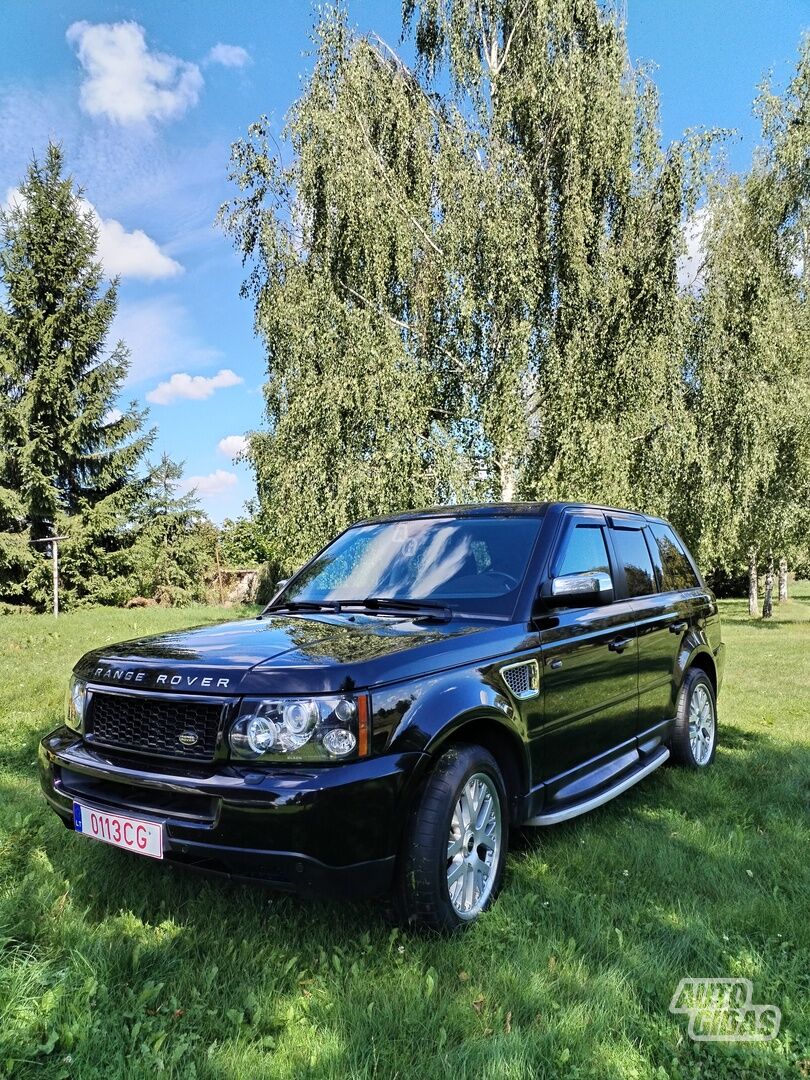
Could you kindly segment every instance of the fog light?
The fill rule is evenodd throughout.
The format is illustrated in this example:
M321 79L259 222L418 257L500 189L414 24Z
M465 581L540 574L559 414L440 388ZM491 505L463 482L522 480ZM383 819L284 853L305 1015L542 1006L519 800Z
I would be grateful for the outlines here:
M350 753L355 749L356 743L356 737L352 732L341 728L331 728L324 733L322 741L325 748L332 755L337 757L346 755Z
M249 747L256 754L264 753L272 748L276 740L278 732L277 726L273 721L261 716L255 716L249 720L246 730L246 736Z

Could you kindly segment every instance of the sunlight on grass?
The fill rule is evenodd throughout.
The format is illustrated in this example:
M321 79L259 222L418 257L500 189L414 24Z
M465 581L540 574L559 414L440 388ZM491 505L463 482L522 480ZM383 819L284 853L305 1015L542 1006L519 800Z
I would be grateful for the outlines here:
M348 1077L623 1078L638 1080L799 1077L810 1072L809 797L810 785L810 584L800 583L769 625L748 618L744 602L722 601L729 660L720 704L721 738L715 770L699 776L668 768L587 818L515 839L507 886L491 914L465 936L448 941L402 933L386 924L373 904L304 903L252 888L210 883L88 842L69 833L46 809L39 794L34 763L38 738L61 719L68 671L83 651L105 642L228 616L219 609L119 611L92 609L63 616L9 616L0 621L0 1075L52 1078L187 1077L236 1078ZM685 975L752 977L757 1001L778 1003L783 1012L782 1032L772 1044L693 1044L668 1005L678 981Z

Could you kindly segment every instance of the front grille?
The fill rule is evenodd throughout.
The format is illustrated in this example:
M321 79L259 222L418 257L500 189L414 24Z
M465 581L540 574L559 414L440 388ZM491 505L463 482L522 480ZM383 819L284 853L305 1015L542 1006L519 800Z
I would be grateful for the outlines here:
M94 742L151 755L168 756L190 760L211 760L214 756L222 711L222 703L203 703L93 692L89 720L90 733ZM194 745L188 746L192 732L198 738Z

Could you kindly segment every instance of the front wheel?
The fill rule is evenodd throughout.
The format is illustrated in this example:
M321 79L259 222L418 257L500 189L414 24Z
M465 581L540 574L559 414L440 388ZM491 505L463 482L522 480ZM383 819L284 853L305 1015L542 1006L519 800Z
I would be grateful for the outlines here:
M439 931L455 930L470 924L493 902L503 880L508 837L508 816L505 786L497 763L488 751L478 745L456 745L443 754L429 778L411 815L399 863L396 893L397 907L403 920Z
M676 717L671 744L671 756L675 763L694 769L705 768L712 764L715 756L717 736L717 720L716 699L713 686L707 675L700 668L692 668L687 671L679 696Z

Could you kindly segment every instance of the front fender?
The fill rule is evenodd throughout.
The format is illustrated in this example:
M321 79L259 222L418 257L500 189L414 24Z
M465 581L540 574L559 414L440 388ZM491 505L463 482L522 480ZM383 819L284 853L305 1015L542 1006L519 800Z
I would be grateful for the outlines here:
M414 782L418 784L444 746L472 724L471 737L493 748L497 745L507 744L518 769L520 786L529 781L528 736L525 722L513 703L494 682L494 669L488 665L485 669L455 670L375 691L372 696L375 746L380 752L401 753L417 752L423 754Z
M412 751L432 753L471 720L489 720L523 743L527 742L526 726L511 700L481 670L461 671L456 669L396 686L390 686L373 692L373 707L375 739L386 733L385 752L405 752Z

